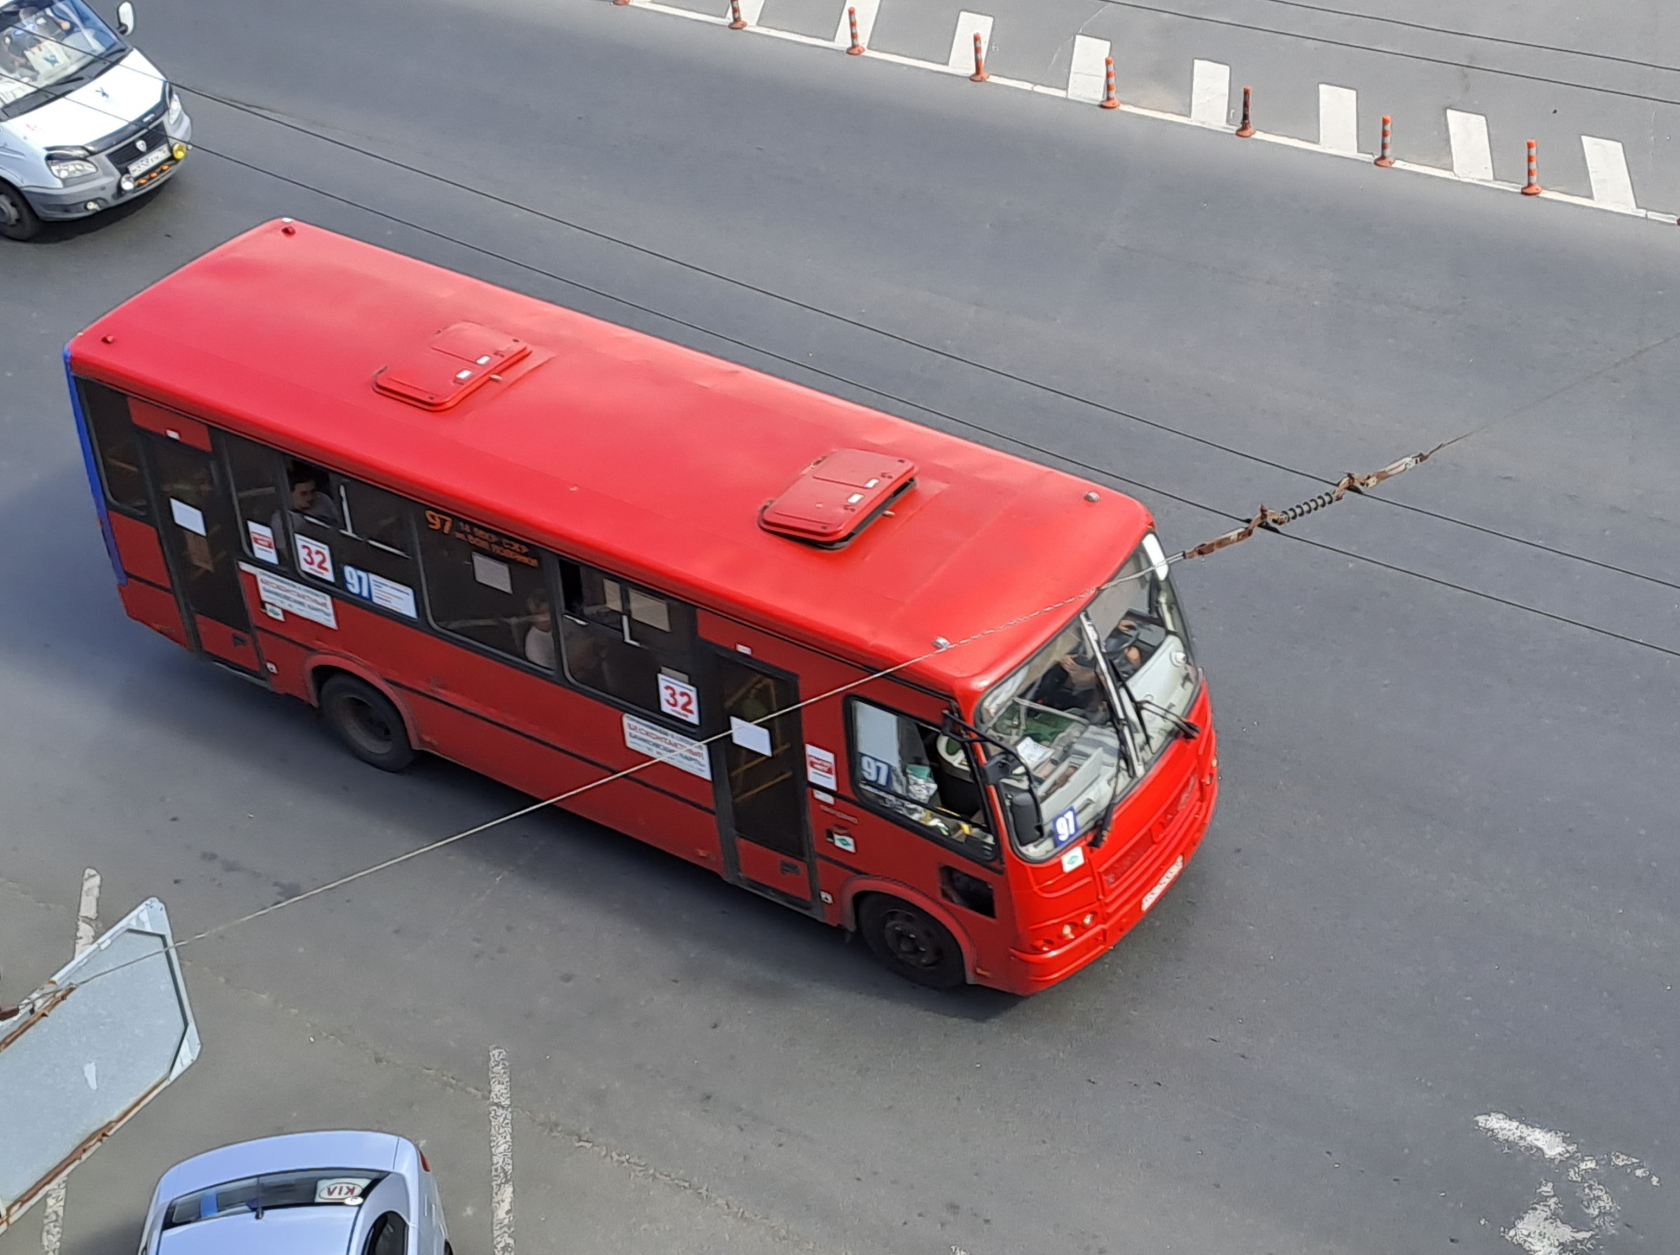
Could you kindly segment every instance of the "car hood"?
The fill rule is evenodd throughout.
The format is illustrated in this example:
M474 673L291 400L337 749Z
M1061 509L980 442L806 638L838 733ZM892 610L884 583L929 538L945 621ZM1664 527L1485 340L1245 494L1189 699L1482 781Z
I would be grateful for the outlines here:
M360 1210L351 1206L333 1205L269 1210L259 1219L251 1212L198 1221L166 1230L157 1246L158 1255L345 1255Z
M162 76L138 50L131 50L125 57L96 78L64 96L16 117L3 125L32 144L44 148L85 146L126 126L160 103L164 87Z

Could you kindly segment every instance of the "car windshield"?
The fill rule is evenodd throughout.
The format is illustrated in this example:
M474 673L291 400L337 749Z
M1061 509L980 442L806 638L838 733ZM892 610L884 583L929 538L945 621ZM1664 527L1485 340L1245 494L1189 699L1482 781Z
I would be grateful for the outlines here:
M0 107L10 106L50 87L66 86L95 72L124 44L81 0L9 0L0 4Z
M169 1229L227 1215L250 1213L260 1215L267 1210L317 1206L358 1206L384 1173L347 1169L314 1169L241 1178L175 1198L166 1209L162 1228Z
M1187 713L1198 683L1186 632L1159 543L1152 533L1090 605L1030 660L986 694L979 705L977 725L986 736L1014 752L1029 775L1044 821L1044 834L1030 841L1017 837L1020 854L1033 861L1043 860L1102 823L1111 805L1172 741L1178 720ZM1024 784L1019 767L1003 784ZM1111 694L1118 697L1125 722L1117 719Z

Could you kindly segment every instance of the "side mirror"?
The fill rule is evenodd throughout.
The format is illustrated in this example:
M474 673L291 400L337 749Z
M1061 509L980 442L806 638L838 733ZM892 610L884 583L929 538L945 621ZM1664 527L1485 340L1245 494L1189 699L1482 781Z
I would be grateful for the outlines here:
M1029 790L1007 790L1009 817L1017 840L1025 844L1043 837L1042 822L1036 798Z
M135 25L135 15L133 5L129 0L122 0L117 7L117 29L125 37L133 32Z

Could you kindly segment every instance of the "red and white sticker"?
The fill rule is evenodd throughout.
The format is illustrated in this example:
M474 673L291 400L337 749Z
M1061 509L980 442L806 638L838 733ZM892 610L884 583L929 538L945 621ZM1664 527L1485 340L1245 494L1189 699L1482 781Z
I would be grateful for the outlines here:
M364 1190L370 1182L371 1178L323 1178L317 1181L314 1200L318 1203L354 1203L360 1201Z
M666 675L660 675L658 683L660 708L663 713L696 725L700 723L698 692L694 686Z
M303 572L329 583L334 582L335 576L331 550L328 546L302 535L295 535L295 541L299 566Z
M834 753L807 743L805 748L807 777L810 783L820 789L837 790L836 760Z
M278 565L279 559L272 529L266 525L255 521L248 521L247 526L253 554L260 560L273 565Z

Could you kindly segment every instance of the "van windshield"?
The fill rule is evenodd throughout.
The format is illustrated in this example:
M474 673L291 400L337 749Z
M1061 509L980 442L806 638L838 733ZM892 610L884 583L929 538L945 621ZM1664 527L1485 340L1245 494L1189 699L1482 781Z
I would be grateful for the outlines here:
M123 49L123 42L80 0L8 0L0 5L0 117L19 112L11 107L53 87L66 87L98 72L113 54ZM31 102L29 107L45 101L44 96Z

